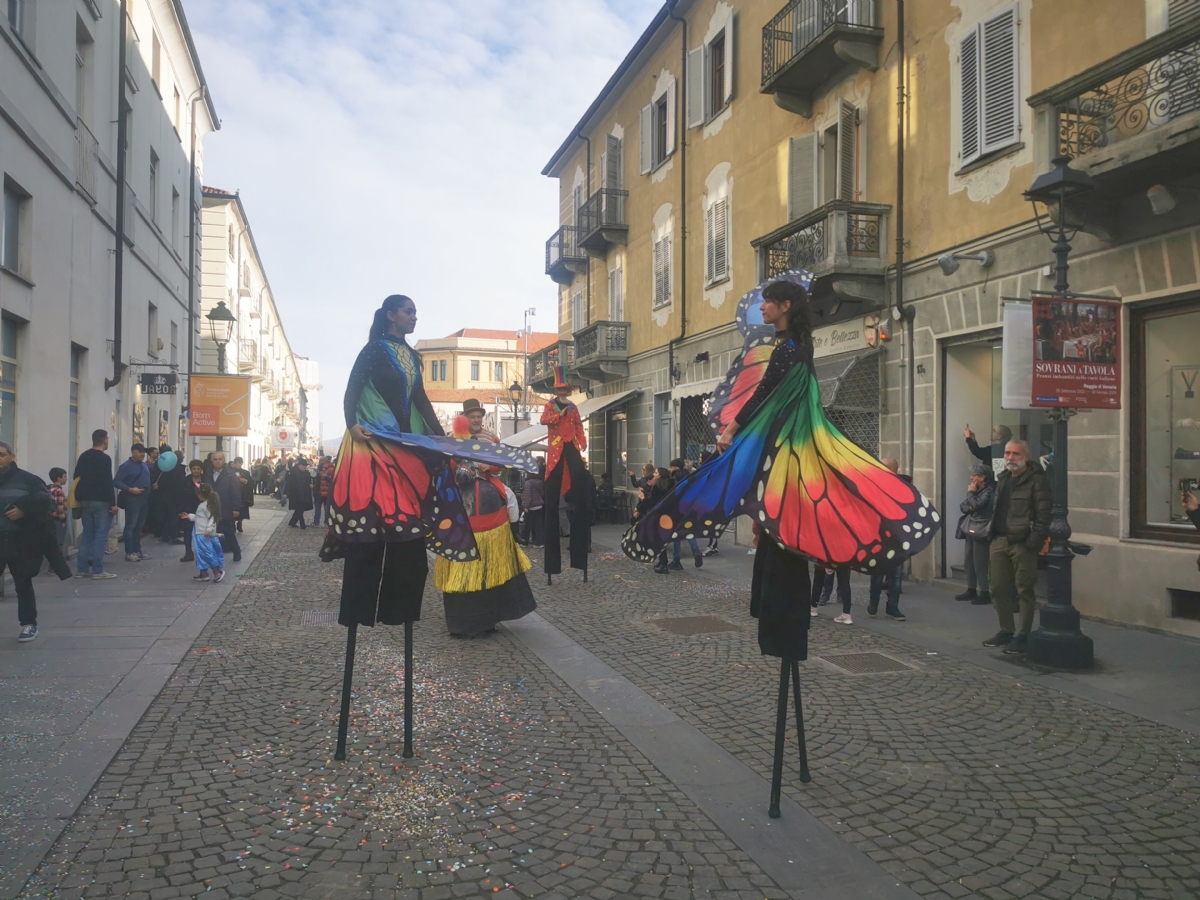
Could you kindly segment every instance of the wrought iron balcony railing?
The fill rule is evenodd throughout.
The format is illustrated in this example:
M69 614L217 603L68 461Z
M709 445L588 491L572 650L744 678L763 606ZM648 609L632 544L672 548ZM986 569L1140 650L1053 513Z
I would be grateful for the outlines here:
M92 205L96 204L96 176L98 145L98 141L81 118L77 118L76 137L77 142L76 153L76 183Z
M1192 20L1163 33L1028 99L1031 107L1048 109L1052 156L1062 154L1077 158L1159 131L1187 131L1186 141L1200 140L1195 133L1200 113L1200 19ZM1156 136L1171 140L1165 134Z
M575 347L572 341L560 341L531 354L528 359L527 370L527 381L531 388L541 390L553 384L554 376L553 367L560 364L570 367L574 366L575 360Z
M817 275L858 271L868 273L881 272L887 260L886 243L886 215L891 207L886 205L840 201L831 202L751 243L765 253L765 270L770 277L794 268L806 269Z
M811 96L813 89L849 65L872 70L878 67L878 47L883 35L876 8L877 0L792 0L763 28L762 49L762 92L774 94L777 105L805 116L811 116Z
M597 321L575 333L575 368L582 376L595 381L607 381L614 377L622 377L628 373L629 339L630 323L624 322Z
M603 256L611 245L625 243L628 231L625 207L628 191L604 188L597 191L580 207L578 217L578 232L579 246L594 255Z
M545 272L557 283L570 284L575 275L586 272L586 253L579 247L578 236L579 230L577 226L567 225L560 228L546 243Z
M245 373L252 372L258 368L259 355L257 343L252 339L241 339L239 346L239 358L238 363L239 371Z

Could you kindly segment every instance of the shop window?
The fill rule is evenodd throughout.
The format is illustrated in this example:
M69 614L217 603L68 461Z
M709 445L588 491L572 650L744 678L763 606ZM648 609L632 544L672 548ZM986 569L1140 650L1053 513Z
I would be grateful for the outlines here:
M680 419L679 426L680 454L684 459L698 463L704 451L715 452L715 440L707 422L708 411L711 403L711 394L683 398L680 402Z
M1149 537L1200 543L1200 535L1187 519L1182 506L1182 492L1187 489L1200 494L1200 301L1132 312L1131 319L1131 466L1132 510L1131 533L1136 537Z
M5 317L0 322L0 440L15 448L16 442L18 355L18 330L20 326L15 320Z

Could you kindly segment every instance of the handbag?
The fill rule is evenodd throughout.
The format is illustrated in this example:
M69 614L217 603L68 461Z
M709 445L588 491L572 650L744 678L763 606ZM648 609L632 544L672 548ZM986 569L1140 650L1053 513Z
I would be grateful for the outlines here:
M991 522L981 523L975 521L969 518L969 516L964 516L967 520L963 529L966 536L971 539L976 540L987 540L990 536L990 528Z
M76 491L81 479L80 477L75 477L72 482L67 495L65 503L66 508L71 510L72 519L81 519L82 515L82 501L78 500L76 496Z
M955 534L955 539L960 540L965 540L967 537L966 529L969 519L969 514L964 513L960 517L957 523Z
M123 490L118 492L117 499L117 504L118 508L123 510L127 508L127 502L128 492Z

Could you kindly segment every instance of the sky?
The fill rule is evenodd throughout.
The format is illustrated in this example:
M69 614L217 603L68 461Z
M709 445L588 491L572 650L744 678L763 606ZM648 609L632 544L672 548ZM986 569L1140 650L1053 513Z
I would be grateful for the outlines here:
M204 184L240 192L292 351L320 362L321 416L326 444L336 444L343 428L340 411L348 371L365 340L373 311L389 293L406 293L418 303L417 339L443 336L463 327L521 329L524 309L535 306L534 331L557 331L556 287L544 273L544 243L558 226L557 181L539 174L659 8L662 0L195 0L187 5L188 18L222 128L204 139Z

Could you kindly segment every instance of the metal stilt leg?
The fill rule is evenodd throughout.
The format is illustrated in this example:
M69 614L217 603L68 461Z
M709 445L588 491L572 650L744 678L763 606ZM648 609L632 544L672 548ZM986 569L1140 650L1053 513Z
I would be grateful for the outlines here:
M405 701L404 724L404 741L403 758L411 758L414 756L412 746L413 717L413 621L405 621Z
M804 727L798 660L792 659L791 664L791 670L794 702L795 702L800 762L800 781L807 784L812 780L808 767L805 732Z
M770 801L768 815L772 818L780 818L780 803L784 746L787 717L789 662L788 658L782 658L781 663L778 698L773 770Z
M337 746L334 759L340 761L346 759L346 745L351 701L353 669L357 627L356 623L348 626L342 697Z

